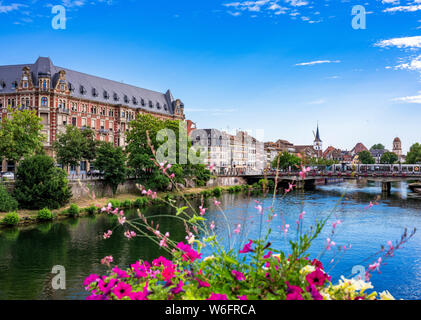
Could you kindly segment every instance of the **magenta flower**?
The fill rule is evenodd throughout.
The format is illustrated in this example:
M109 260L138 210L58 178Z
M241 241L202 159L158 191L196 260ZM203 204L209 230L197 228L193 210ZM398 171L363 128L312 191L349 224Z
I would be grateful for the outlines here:
M129 295L130 299L133 300L147 300L147 297L149 294L150 293L147 288L148 288L148 282L146 282L146 284L141 292L131 292Z
M150 265L146 262L141 264L138 260L136 263L137 264L132 264L131 266L137 278L144 278L148 277L148 273L150 270Z
M215 226L215 224L213 220L210 225L210 229L213 230L214 230Z
M83 284L84 286L88 286L92 283L94 282L98 282L99 279L100 281L100 277L96 274L92 274L90 275L85 279Z
M232 273L234 276L238 281L242 281L245 280L244 274L238 271L234 270L232 270Z
M272 256L272 252L270 251L264 256L263 257L264 259L268 259Z
M162 266L166 267L167 266L172 265L172 262L164 257L162 257L162 256L158 258L153 260L152 263L153 266L161 267Z
M110 230L107 231L109 232L104 233L103 238L105 239L109 239L111 236L113 232Z
M326 280L330 280L330 276L329 276L323 272L320 268L317 268L316 270L306 276L306 278L307 282L311 285L319 286L323 286Z
M199 278L196 278L196 280L198 283L198 289L200 289L202 287L210 287L210 284L208 282L200 280Z
M219 294L211 293L210 297L207 299L205 300L228 300L226 294Z
M304 300L301 294L302 293L295 292L294 293L288 294L287 293L286 300Z
M132 288L131 285L128 284L123 282L121 282L117 284L117 286L113 289L112 293L116 295L118 299L122 299L124 297L128 297L130 296L132 292Z
M105 294L106 294L110 293L113 288L114 288L117 283L117 280L115 279L111 279L107 282L104 280L99 281L98 286L101 292L102 292Z
M193 262L197 259L200 259L202 256L201 252L200 254L191 248L191 246L187 244L180 242L177 246L183 253L183 255L182 256L185 261Z
M242 296L238 296L236 297L240 300L248 300L246 295L240 295Z
M249 243L244 246L242 250L239 251L239 253L244 253L244 254L246 253L253 252L253 249L252 251L251 246L253 242L254 241L250 240Z
M201 206L199 207L200 211L200 215L203 216L206 212L207 208L203 208L203 206Z
M174 279L175 273L175 266L173 265L167 265L162 272L162 276L165 281L170 281L173 277Z
M136 237L136 233L134 231L130 231L128 229L124 234L127 239L131 239L135 237Z
M86 300L108 300L108 297L105 295L98 295L94 294L92 295L87 297Z
M239 234L240 233L241 225L242 224L238 224L236 228L235 230L234 228L234 233Z
M214 205L216 206L218 206L222 203L218 201L217 201L215 197L214 199Z
M312 296L313 300L323 300L323 296L320 294L315 285L311 285L306 288L307 292L309 292Z
M176 295L184 291L183 289L184 283L180 280L176 287L170 290L171 293L175 295Z
M125 272L127 271L122 270L119 268L118 267L114 267L112 270L118 277L119 278L129 278L129 275Z

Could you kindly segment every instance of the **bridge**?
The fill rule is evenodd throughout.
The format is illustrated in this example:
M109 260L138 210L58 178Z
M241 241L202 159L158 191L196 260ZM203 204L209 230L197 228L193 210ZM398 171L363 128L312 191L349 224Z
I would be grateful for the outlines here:
M303 187L307 189L313 189L318 184L326 184L329 182L348 180L358 180L363 179L370 181L381 182L383 192L390 193L391 189L391 184L394 182L411 181L421 181L421 171L403 172L379 172L349 171L345 172L337 171L324 171L312 170L307 173L303 180L298 171L279 171L277 174L276 171L272 171L260 174L252 173L239 174L238 177L244 178L247 182L252 183L257 182L262 179L276 180L280 185L294 182L299 187Z

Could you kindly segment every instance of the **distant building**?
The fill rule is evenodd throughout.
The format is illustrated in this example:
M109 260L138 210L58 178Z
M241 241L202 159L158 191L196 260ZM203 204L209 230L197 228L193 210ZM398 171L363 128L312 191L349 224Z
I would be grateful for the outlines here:
M323 143L320 137L319 127L317 124L317 129L314 142L314 150L316 151L317 157L317 158L321 158L323 153Z
M309 158L314 158L319 157L320 151L315 149L313 145L298 145L300 146L295 146L295 153L299 156Z
M398 161L401 161L402 163L404 156L403 158L402 147L402 143L399 137L396 137L393 142L393 150L392 152L396 154L398 157Z
M358 155L360 152L365 151L369 151L364 145L364 144L360 142L361 143L357 143L355 147L350 151L352 152L350 152L352 156Z
M278 154L285 152L292 153L290 154L295 154L295 148L293 144L286 140L278 140L275 142L268 142L264 143L264 147L265 161L266 162L265 166L266 168L270 168L272 162L274 161Z
M343 154L341 150L333 147L334 146L329 146L323 153L322 157L327 160L338 161L342 161L343 159Z
M375 159L376 163L376 164L380 164L381 157L386 153L390 151L386 149L373 149L369 151L374 159Z

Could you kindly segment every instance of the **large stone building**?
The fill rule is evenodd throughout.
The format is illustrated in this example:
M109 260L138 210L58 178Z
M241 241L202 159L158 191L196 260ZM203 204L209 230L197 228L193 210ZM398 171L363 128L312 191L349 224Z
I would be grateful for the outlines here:
M190 135L193 146L202 146L207 152L207 158L203 160L207 164L215 166L213 171L219 174L234 174L257 173L263 172L265 161L264 144L256 139L246 132L242 131L238 131L232 135L216 129L195 129Z
M28 108L36 111L41 118L46 138L45 147L52 156L52 143L56 140L59 133L64 131L66 126L70 124L82 129L88 127L94 129L98 140L111 142L117 146L126 146L125 132L129 130L128 124L139 114L150 114L163 119L177 119L184 120L184 104L178 99L174 99L170 91L163 93L145 89L56 66L52 62L49 58L39 57L35 63L18 65L0 66L0 108L2 118L8 116L8 107ZM7 170L3 162L3 171Z
M398 157L398 161L401 162L405 161L405 158L402 151L402 143L399 137L396 137L393 142L393 153L395 153Z

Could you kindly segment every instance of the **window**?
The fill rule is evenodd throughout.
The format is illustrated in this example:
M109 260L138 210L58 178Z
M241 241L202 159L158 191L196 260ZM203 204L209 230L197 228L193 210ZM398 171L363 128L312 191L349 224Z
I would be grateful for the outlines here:
M125 116L125 112L123 110L121 113L121 117L124 118Z
M98 95L97 90L94 88L92 88L92 95L95 97L99 96Z
M142 97L141 99L141 105L144 106L145 106L145 101Z
M153 108L153 102L151 101L149 101L149 107L152 108Z
M80 92L83 96L86 92L86 90L84 86L82 84L80 87Z
M77 118L76 117L72 117L72 124L73 126L77 126Z
M41 100L41 106L48 106L48 99L46 97L42 97Z
M125 103L129 103L129 100L126 94L124 97L124 101Z
M136 105L137 105L138 102L137 101L136 97L132 97L133 104Z
M161 109L161 107L158 101L156 104L157 109Z
M109 99L109 95L107 91L104 91L104 99Z
M82 127L86 127L87 125L87 119L86 118L82 118L81 121L81 123Z
M113 95L113 99L116 101L120 100L119 99L119 95L118 97L117 93L114 93Z

